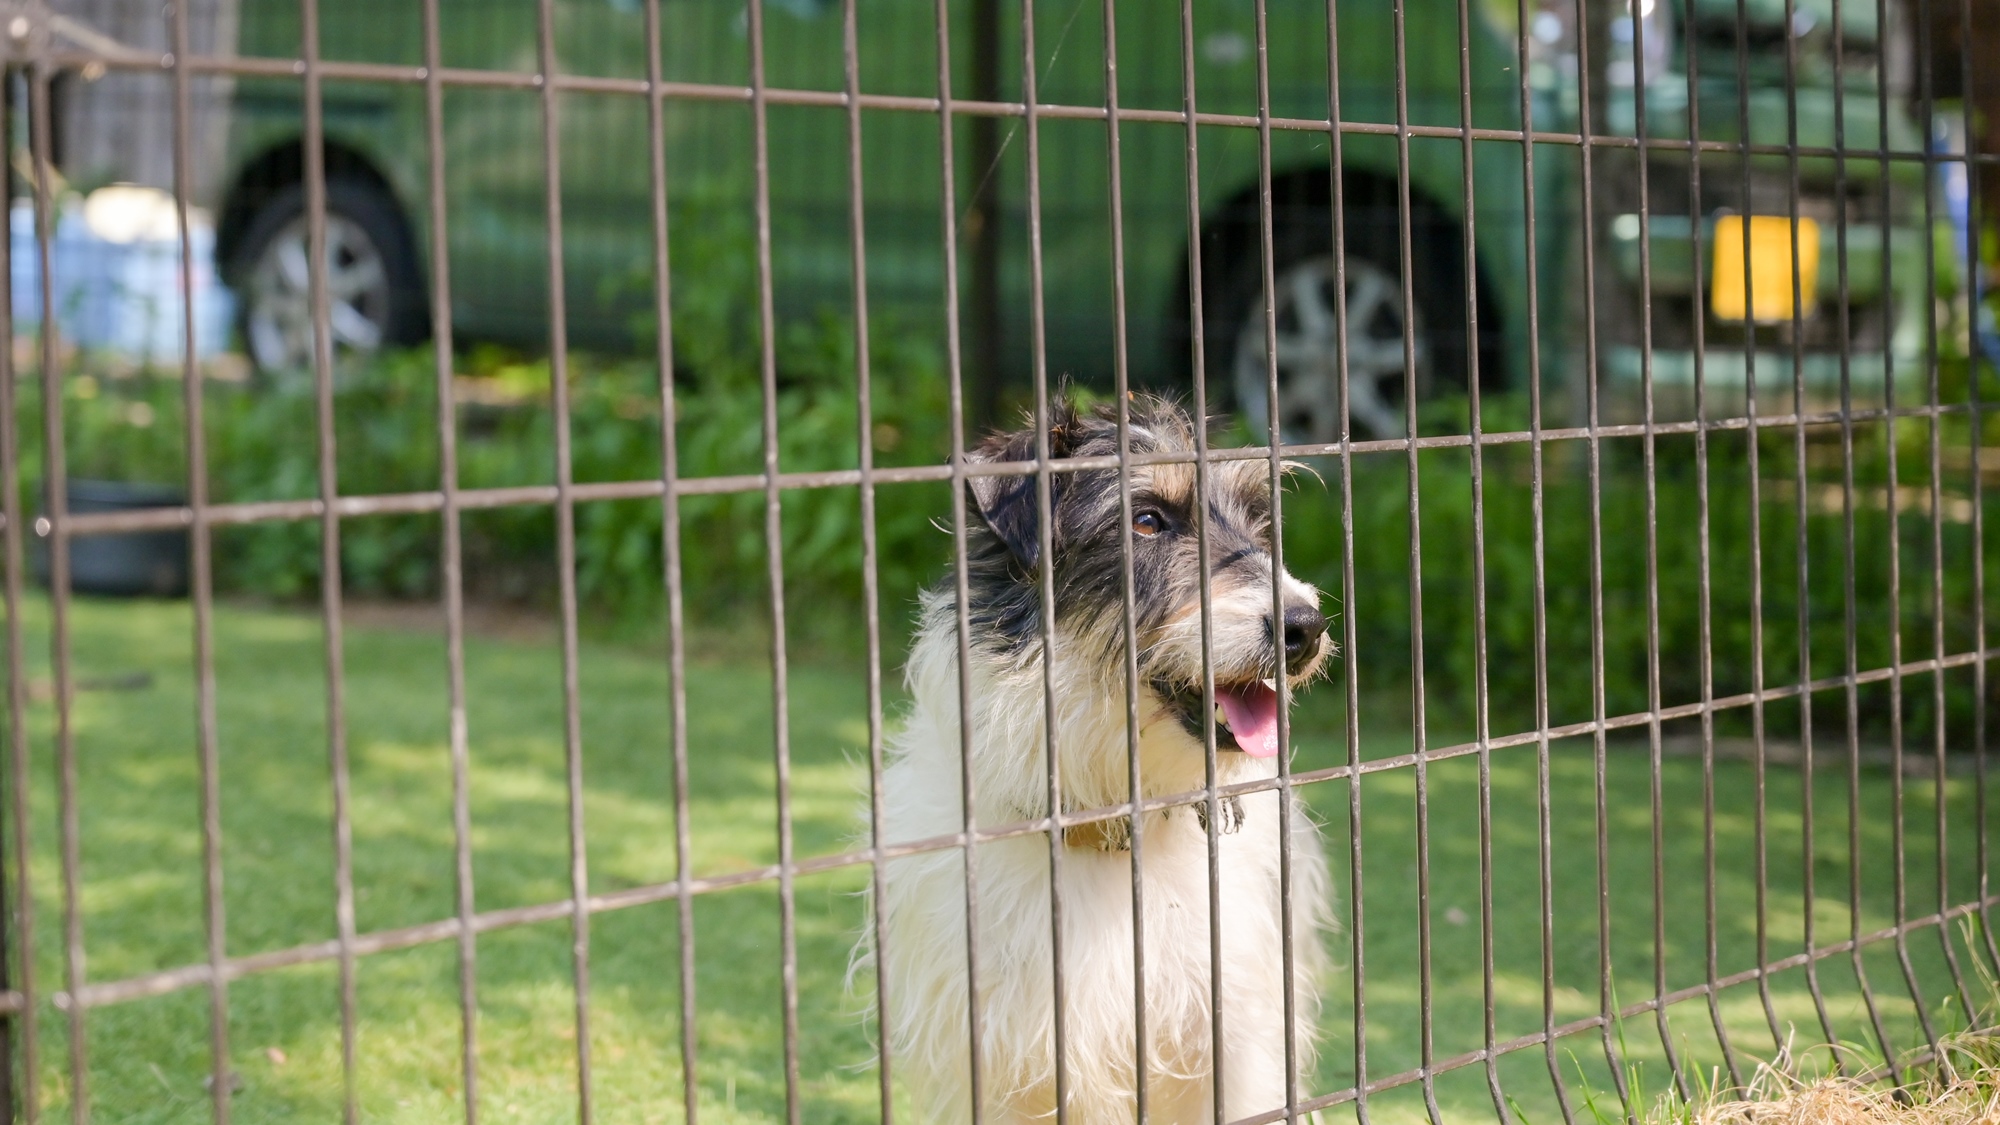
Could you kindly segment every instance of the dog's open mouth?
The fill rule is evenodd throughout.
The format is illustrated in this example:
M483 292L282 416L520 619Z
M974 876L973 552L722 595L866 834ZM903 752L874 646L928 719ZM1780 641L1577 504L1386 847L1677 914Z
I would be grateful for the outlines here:
M1273 757L1278 753L1279 745L1277 721L1278 697L1271 680L1232 684L1217 683L1215 689L1215 721L1218 750L1238 750L1259 758ZM1155 688L1172 709L1184 728L1197 740L1204 739L1203 700L1199 689L1189 691L1183 687L1156 684Z

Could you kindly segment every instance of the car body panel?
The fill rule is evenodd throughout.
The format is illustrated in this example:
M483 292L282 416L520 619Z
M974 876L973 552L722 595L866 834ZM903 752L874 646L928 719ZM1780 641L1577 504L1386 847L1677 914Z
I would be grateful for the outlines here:
M538 90L452 87L446 91L444 135L455 324L460 337L535 344L546 335L547 277L542 108ZM670 0L662 5L662 67L668 81L739 88L743 96L669 97L664 108L671 232L677 259L701 270L676 286L722 284L744 299L751 251L753 170L745 9L713 0ZM561 124L563 237L571 338L587 346L624 347L648 332L651 206L644 98L568 91L556 99ZM1049 371L1108 382L1112 365L1110 211L1105 124L1100 120L1040 120L1042 250ZM845 120L838 106L771 105L768 110L774 296L784 317L851 307ZM1122 123L1128 331L1135 379L1183 384L1187 251L1185 129L1178 121ZM941 324L942 260L938 122L932 113L869 110L862 121L868 275L872 308L916 323ZM1019 379L1031 364L1026 144L1019 116L1001 118L1002 154L993 168L972 168L966 117L956 133L960 220L975 190L997 195L1005 368ZM353 110L336 109L336 83L326 84L326 137L376 166L404 206L419 246L428 246L427 160L421 87L375 84ZM863 90L931 99L936 81L934 7L926 0L863 0L858 15ZM638 80L646 71L643 11L634 0L557 0L554 38L563 73ZM1314 0L1273 0L1268 7L1274 117L1324 121L1328 117L1325 7ZM840 91L840 6L814 0L765 3L765 79L770 88ZM518 0L443 0L441 50L447 66L532 74L537 68L534 4ZM1038 2L1038 99L1048 104L1103 105L1103 27L1095 5ZM1128 0L1118 6L1120 104L1178 114L1181 107L1181 38L1177 10ZM1253 8L1202 3L1195 8L1196 84L1202 113L1256 115ZM1340 9L1340 114L1348 122L1396 122L1394 28L1386 5ZM1457 36L1457 6L1445 0L1414 0L1407 15L1408 120L1456 128L1460 119ZM1480 259L1488 277L1518 276L1525 254L1519 146L1480 142L1474 164ZM331 60L419 64L421 34L400 2L356 0L322 13L322 53ZM1474 125L1518 129L1519 90L1512 34L1475 6L1469 18ZM231 155L241 167L275 144L295 143L304 113L297 79L243 79ZM1200 209L1205 216L1255 195L1260 154L1255 130L1208 126L1200 130ZM1409 144L1412 196L1457 221L1464 192L1457 139L1419 138ZM247 0L243 10L243 53L281 58L298 53L296 6L280 0ZM1325 130L1276 128L1270 145L1273 177L1327 175ZM1394 137L1347 134L1345 168L1393 181L1399 173ZM1003 14L1001 100L1021 99L1018 8ZM955 97L970 98L969 3L953 3ZM1516 287L1493 287L1507 325L1526 322Z
M1415 126L1459 128L1461 64L1476 128L1518 130L1523 100L1515 4L1476 0L1465 9L1466 51L1459 53L1460 7L1450 0L1411 0L1403 6L1401 108L1393 5L1339 5L1339 112L1345 173L1393 183L1406 173L1411 199L1474 236L1486 318L1499 320L1507 379L1521 379L1528 350L1528 234L1520 144L1500 139L1475 142L1470 224L1460 138L1392 135L1400 112ZM1688 65L1695 64L1702 140L1777 145L1910 148L1920 142L1900 104L1881 105L1873 14L1842 10L1846 91L1832 90L1830 0L1792 0L1809 32L1793 51L1796 88L1786 88L1782 3L1746 0L1749 23L1736 35L1737 0L1693 0L1692 22L1661 18L1645 76L1648 135L1667 141L1688 136ZM676 311L747 317L756 304L754 178L747 8L729 0L662 0L661 67L673 88L662 106ZM445 92L444 138L454 320L458 336L540 347L548 328L548 235L542 93L527 82L514 88L452 84ZM1183 389L1189 380L1187 132L1182 122L1182 36L1177 6L1122 0L1116 5L1119 104L1151 118L1120 123L1126 331L1133 381ZM786 322L852 309L841 6L829 0L765 0L765 86L828 94L825 105L770 104L766 114L773 298ZM553 99L561 124L563 241L569 338L586 347L624 349L651 335L652 190L644 97L568 90ZM1085 115L1039 119L1041 262L1048 373L1107 384L1115 357L1106 124ZM933 112L867 109L861 127L870 310L908 330L941 333L944 256L938 121ZM997 118L998 159L975 168L973 124L961 111L954 136L961 270L969 267L972 222L997 221L999 369L1018 384L1033 367L1027 133L1018 113ZM1272 180L1328 176L1328 115L1327 6L1318 0L1267 0ZM326 137L378 170L402 205L419 248L428 248L427 142L421 86L327 82ZM867 93L932 100L937 80L935 9L930 0L861 0L857 17L861 86ZM1036 99L1045 104L1090 108L1106 100L1102 9L1076 0L1036 2ZM1193 7L1196 92L1201 112L1255 121L1258 107L1255 5L1206 1ZM440 0L441 55L448 67L532 76L540 68L534 0ZM557 65L564 74L640 81L648 69L640 0L557 0L553 10ZM422 63L417 12L397 0L353 0L321 14L324 57L405 66ZM1576 235L1576 149L1538 145L1536 253L1543 306L1558 308ZM1256 203L1260 161L1258 130L1222 124L1198 128L1199 211L1206 221ZM303 116L297 79L241 79L230 158L244 168L272 147L297 143ZM299 52L297 8L286 0L245 0L243 53L286 58ZM1553 80L1545 59L1530 70L1537 128L1574 129L1575 79ZM1692 251L1682 210L1679 251L1664 246L1677 216L1655 200L1654 285L1687 288ZM1880 176L1878 162L1805 154L1796 165L1804 199L1824 199L1837 177ZM1637 132L1631 52L1613 53L1605 123L1614 134ZM971 0L951 0L953 97L974 98ZM1022 100L1019 7L1001 6L999 101ZM1848 241L1850 295L1868 301L1881 286L1860 276L1881 255L1861 222ZM1791 174L1787 156L1753 156L1749 171L1764 196ZM1606 234L1615 274L1636 285L1637 239ZM1919 239L1906 206L1888 208L1893 246ZM1900 194L1920 190L1922 165L1902 160L1889 171ZM1742 166L1726 153L1704 154L1704 175L1718 183ZM1891 282L1904 305L1920 280L1899 265ZM1600 204L1622 190L1612 161L1600 173ZM1553 346L1568 318L1540 317Z

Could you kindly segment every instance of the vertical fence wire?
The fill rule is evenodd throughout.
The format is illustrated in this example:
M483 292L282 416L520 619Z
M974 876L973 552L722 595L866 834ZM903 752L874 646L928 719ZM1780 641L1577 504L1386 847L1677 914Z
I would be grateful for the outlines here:
M182 356L188 496L192 518L189 533L189 576L194 613L193 645L196 685L196 729L202 842L204 933L209 978L210 1067L209 1090L213 1120L219 1125L229 1122L234 1081L229 1058L229 1001L224 967L227 957L226 903L222 859L223 842L214 660L212 535L207 516L209 489L204 411L204 380L198 364L194 301L181 301ZM181 293L196 293L194 254L189 208L192 193L191 142L192 116L187 59L190 52L187 3L175 3L168 11L173 51L172 77L175 223L179 246L176 264Z
M1959 88L1962 93L1962 119L1966 137L1965 167L1968 216L1965 251L1969 277L1968 312L1974 335L1968 362L1969 453L1968 484L1971 506L1973 647L1982 656L1972 663L1973 703L1975 874L1979 902L1978 929L1990 968L2000 977L2000 943L1996 943L1990 913L1990 867L1987 794L1987 652L1982 456L1985 437L1980 360L1985 350L1978 342L1978 320L1987 297L1979 243L1981 207L1981 164L1976 154L1979 134L1975 126L1973 4L1960 4ZM1988 366L2000 365L2000 355L1985 354ZM1841 144L1836 140L1836 161L1841 159ZM1988 221L2000 221L2000 216L1987 214Z
M441 0L422 0L427 194L430 242L432 355L435 380L440 493L441 606L445 625L448 735L450 760L457 971L456 976L460 1025L460 1076L466 1125L477 1125L479 1104L476 902L472 845L471 769L465 664L464 551L458 488L458 425L455 384L442 61Z
M555 78L559 73L554 0L537 0L537 36L548 297L549 356L555 439L555 503L563 706L569 900L578 1120L583 1125L590 1125L595 1107L592 1082L589 882L586 843L581 701L572 423L564 232L561 101Z
M1660 710L1663 704L1661 682L1658 503L1654 350L1651 176L1652 151L1647 99L1646 22L1641 10L1632 10L1625 17L1632 34L1634 120L1638 231L1640 405L1642 414L1641 455L1644 498L1645 616L1648 777L1652 895L1652 977L1655 1026L1675 1092L1685 1100L1690 1092L1668 1015L1665 843Z
M768 109L765 72L766 52L763 0L751 0L747 10L753 145L753 162L763 447L764 514L771 637L773 735L776 793L781 963L781 1007L786 1120L792 1125L800 1122L798 991L794 872L795 868L791 792L791 757L783 530L776 346L777 319L773 291Z
M1802 948L1809 953L1817 947L1816 901L1816 870L1817 848L1814 744L1810 588L1809 475L1806 414L1808 410L1805 364L1805 282L1802 252L1802 224L1797 79L1799 59L1797 37L1786 37L1784 56L1786 83L1786 164L1791 340L1794 555L1794 608L1798 664L1801 828L1801 896ZM1821 987L1818 960L1809 955L1804 966L1805 981L1825 1041L1838 1042ZM1796 16L1796 0L1785 0L1784 12L1788 27Z
M1031 371L1035 436L1036 571L1043 715L1043 748L1048 816L1049 904L1054 1120L1060 1125L1068 1120L1068 1063L1064 899L1064 860L1061 711L1056 692L1058 648L1054 543L1053 416L1047 362L1043 210L1037 38L1034 0L1020 0L1021 93L1024 109L1025 188ZM994 218L1004 213L996 206Z
M1199 634L1201 641L1201 682L1208 929L1212 1109L1218 1122L1224 1119L1226 1091L1220 1056L1224 1035L1224 1016L1221 992L1220 859L1221 806L1217 786L1216 681L1213 654L1214 625L1209 520L1195 520ZM1204 334L1204 274L1199 246L1203 233L1196 78L1193 0L1180 0L1180 63L1189 257L1188 263L1190 354L1195 426L1194 509L1205 516L1210 503L1208 411L1209 405Z
M63 967L65 990L70 1000L67 1013L70 1116L75 1125L85 1125L90 1120L85 1007L77 1001L86 978L81 892L81 836L78 777L72 716L73 698L70 621L71 542L67 522L67 464L62 404L63 385L54 320L47 312L55 307L53 276L54 206L49 67L39 64L31 68L28 78L29 140L35 203L35 220L43 321L39 351L41 383L48 577L51 600L51 648L56 726L55 736L59 847L62 890Z
M10 880L0 903L6 912L0 931L9 986L22 997L21 1009L5 1021L7 1099L0 1106L0 1114L19 1112L21 1121L33 1125L40 1117L40 1078L39 1003L34 942L35 912L30 860L33 836L30 795L32 752L25 712L29 696L23 623L25 550L21 499L18 372L13 344L18 326L14 316L14 250L11 232L0 248L0 439L0 513L4 518L6 644L8 709L6 843L11 852L5 861L4 878ZM15 95L21 72L0 70L0 126L6 130L4 145L11 159L18 102ZM5 196L11 224L13 197L11 176Z
M1423 1100L1432 1125L1444 1125L1435 1090L1430 894L1429 783L1424 629L1422 528L1420 515L1419 378L1416 356L1412 197L1406 11L1400 2L1392 7L1394 50L1396 147L1396 202L1404 397L1404 448L1406 457L1410 671L1415 817L1419 1049Z
M1700 716L1703 858L1703 962L1709 1019L1732 1087L1742 1087L1742 1072L1721 1007L1718 929L1716 823L1714 626L1712 512L1710 485L1711 424L1707 383L1707 343L1704 317L1692 316L1692 351L1696 528L1697 633ZM1707 276L1700 233L1703 208L1702 151L1691 142L1689 150L1689 192L1690 250L1694 279ZM1687 128L1690 139L1701 138L1698 52L1687 49ZM1694 0L1688 0L1686 12L1694 12Z
M1509 1122L1508 1096L1501 1085L1497 1048L1494 925L1491 710L1487 664L1490 655L1487 606L1486 485L1480 355L1480 272L1477 258L1474 126L1471 67L1472 24L1469 0L1457 0L1456 15L1460 182L1462 215L1460 248L1464 280L1469 483L1471 496L1473 626L1472 630L1474 742L1477 746L1479 921L1482 1021L1485 1078L1497 1121ZM1417 397L1415 384L1406 383L1405 400L1413 403ZM1523 135L1531 133L1531 116L1523 119ZM1414 320L1414 307L1407 306L1406 323Z
M870 790L870 842L876 857L870 868L872 902L885 901L885 872L881 857L886 823L882 794L883 746L882 651L873 427L868 281L857 0L845 0L842 7L849 211L856 389L858 489L861 514L862 592L866 647L865 692ZM882 1122L887 1125L893 1120L893 1092L890 1043L881 1021L889 1009L888 976L880 969L887 933L880 908L871 912L872 938L878 961L875 983L875 1009L878 1015L877 1079Z
M350 1125L357 1120L356 914L352 854L352 801L346 722L340 535L333 348L328 287L328 221L324 110L317 0L299 0L305 128L304 165L309 298L312 321L312 369L315 403L317 485L320 511L320 572L323 655L325 665L327 754L332 804L334 867L334 918L339 949L338 1008L341 1030L343 1120Z
M1935 891L1940 915L1949 908L1949 820L1947 796L1947 738L1948 718L1946 688L1945 593L1942 474L1942 388L1936 302L1928 303L1924 320L1928 408L1926 412L1931 656L1936 665L1931 675L1935 872ZM1919 110L1921 127L1925 130L1924 155L1923 230L1936 230L1935 197L1929 186L1942 179L1935 137L1937 118L1933 80L1932 0L1917 0ZM1937 928L1942 952L1966 1025L1974 1023L1977 1008L1965 980L1950 926L1942 925ZM1923 239L1925 292L1934 293L1937 288L1937 239Z
M1125 272L1126 262L1124 190L1116 0L1102 0L1101 19L1105 46L1103 88L1106 111L1107 198L1110 228L1113 369L1117 438L1120 538L1119 553L1125 748L1128 800L1132 808L1127 822L1132 930L1133 1060L1133 1114L1136 1125L1146 1125L1151 1120L1148 1087L1151 1069L1150 1028L1148 1019L1147 900L1144 872L1144 788L1141 749L1141 684L1139 668L1140 637L1137 617L1131 433L1132 428Z
M1760 450L1762 434L1759 424L1757 342L1755 329L1747 326L1744 333L1744 402L1748 529L1748 613L1752 703L1753 775L1753 854L1755 889L1755 960L1760 966L1769 963L1769 918L1767 808L1767 745L1766 734L1762 495ZM1753 206L1748 35L1746 0L1738 0L1736 89L1740 121L1738 167L1742 205L1747 214ZM1756 288L1752 265L1752 222L1745 220L1740 226L1746 325L1754 324ZM1766 974L1758 974L1758 992L1775 1050L1785 1042Z
M957 192L949 0L934 0L936 75L940 137L941 224L950 452L953 613L963 849L967 1031L967 1090L973 1122L983 1121L984 1071L982 1052L984 1029L979 996L979 924L977 866L977 781L971 764L974 744L968 539L969 530L964 358L960 311ZM984 223L998 222L997 212L985 216ZM981 357L982 372L993 360Z
M653 313L658 327L655 356L660 400L662 539L663 584L666 596L675 869L674 881L677 935L680 1071L684 1125L695 1125L699 1118L698 1028L688 747L686 649L681 524L679 507L678 404L675 392L675 343L667 186L666 129L661 48L661 0L644 0L647 80L648 173L652 231Z
M1257 113L1260 282L1264 296L1261 319L1265 345L1268 463L1270 510L1272 613L1269 626L1273 650L1276 703L1280 915L1279 922L1285 1092L1282 1107L1253 1106L1258 1109L1282 1108L1286 1122L1298 1121L1299 1085L1295 930L1293 830L1294 792L1291 786L1292 729L1290 715L1292 696L1288 658L1282 528L1284 475L1282 417L1278 371L1277 285L1272 156L1268 7L1266 0L1254 0ZM1205 523L1210 517L1205 507L1198 517Z
M1629 1119L1633 1109L1617 1034L1618 1013L1612 971L1605 721L1607 717L1604 640L1601 478L1598 433L1600 376L1596 266L1595 136L1599 121L1592 91L1596 78L1591 51L1591 36L1596 24L1583 0L1576 0L1574 11L1577 31L1579 122L1579 201L1581 242L1582 344L1581 374L1589 505L1589 585L1591 648L1592 741L1596 867L1598 1013L1602 1045L1616 1094Z
M1525 363L1529 421L1533 692L1535 736L1537 878L1541 984L1541 1031L1544 1062L1559 1112L1565 1125L1574 1125L1575 1115L1557 1054L1555 921L1551 771L1545 488L1545 442L1543 434L1544 369L1541 345L1541 270L1536 212L1535 117L1528 77L1530 62L1528 0L1516 0L1516 61L1522 140L1522 184L1525 224L1523 235L1524 286L1528 328Z
M1875 1041L1881 1050L1892 1082L1902 1083L1901 1063L1888 1035L1863 957L1863 919L1860 690L1855 678L1860 670L1857 583L1854 396L1851 348L1840 349L1840 419L1844 676L1848 860L1847 907L1849 914L1850 967L1855 976ZM1834 99L1833 118L1837 290L1841 338L1850 338L1851 322L1848 297L1851 292L1845 98ZM1832 0L1834 42L1832 64L1835 89L1845 89L1845 0Z
M0 425L7 429L0 439L0 485L9 491L0 501L1 552L7 568L0 580L0 609L5 615L8 723L9 747L26 737L20 708L25 700L20 662L18 564L17 460L13 429L13 382L15 375L11 346L15 325L12 313L12 246L0 247L0 272L9 273L0 283L0 334L9 354L0 357L0 378L7 386L0 390ZM17 905L25 902L28 890L24 880L14 880L14 872L5 870L6 857L0 854L0 989L11 990L24 979L14 959L20 943L14 939ZM21 1049L15 1017L0 1019L0 1124L13 1125L17 1110L16 1085L30 1076L16 1074L15 1067ZM0 67L0 128L5 130L7 156L12 157L13 115L13 72ZM7 833L15 818L12 809L0 810L0 835ZM11 174L1 195L11 215L13 191ZM24 1008L32 991L24 987L20 994ZM14 779L9 771L8 782L10 790Z
M1344 700L1343 744L1346 785L1348 863L1349 971L1351 982L1355 1118L1358 1125L1369 1125L1366 999L1365 921L1363 863L1359 653L1356 613L1358 598L1355 561L1354 458L1349 396L1348 313L1347 305L1346 194L1340 87L1338 0L1325 0L1326 23L1329 201L1332 240L1335 337L1344 343L1336 352L1334 370L1339 408L1339 458L1342 658ZM1272 397L1271 416L1278 417L1276 397ZM1193 350L1201 355L1198 339Z
M1897 393L1897 376L1892 349L1884 348L1885 521L1888 531L1888 621L1886 627L1890 647L1889 710L1891 758L1891 853L1896 956L1927 1050L1937 1052L1939 1040L1910 955L1906 926L1909 917L1906 855L1902 593L1902 551ZM1890 89L1881 82L1877 99L1877 123L1879 187L1885 201L1892 198L1891 166L1889 158ZM1892 254L1881 254L1881 281L1885 294L1892 279ZM1876 0L1877 27L1889 27L1888 0ZM1883 245L1889 245L1892 217L1886 206L1882 219ZM1739 88L1748 82L1739 63ZM1745 51L1739 29L1738 53ZM1752 296L1746 291L1746 308Z

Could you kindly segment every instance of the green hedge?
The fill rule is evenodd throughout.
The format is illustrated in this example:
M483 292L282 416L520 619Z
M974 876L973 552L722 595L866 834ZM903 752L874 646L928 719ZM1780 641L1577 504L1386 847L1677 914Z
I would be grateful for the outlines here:
M338 488L346 495L433 490L440 483L435 376L429 351L412 351L342 374L335 387ZM204 403L211 496L219 503L308 498L318 495L316 399L309 380L282 379L255 383L207 382ZM181 381L143 375L115 379L85 374L67 378L64 414L71 476L176 482L186 479ZM482 355L470 364L480 374L459 377L474 399L459 406L459 484L472 488L554 483L555 437L547 364ZM661 468L658 375L641 363L583 360L573 364L570 383L573 476L579 482L659 478ZM851 366L851 343L841 325L829 321L797 334L784 350L788 374L776 404L784 470L852 468L857 462L856 396L825 375L824 364ZM584 601L609 621L654 616L662 606L661 507L657 500L584 504L577 509L578 581ZM757 492L687 498L682 504L688 590L713 610L764 604L764 498ZM754 473L762 470L762 403L754 376L690 381L676 389L680 472L688 476ZM858 595L859 506L853 488L789 492L784 503L785 555L793 589L805 603ZM879 464L929 463L946 443L942 386L930 361L883 334L874 354L878 398L871 425ZM490 593L554 602L555 523L549 507L472 512L465 522L468 581ZM348 589L361 594L417 598L437 590L439 529L436 517L392 516L348 520L342 530L343 578ZM217 537L217 584L224 591L276 598L305 598L318 588L320 528L310 521L229 529ZM886 586L913 589L944 555L930 529L931 504L914 507L885 489L878 513ZM26 494L39 496L38 394L23 383Z
M1638 439L1604 441L1599 457L1597 523L1593 530L1589 455L1582 442L1551 443L1544 456L1543 557L1549 712L1555 724L1591 719L1600 658L1607 715L1644 711L1654 667L1665 706L1702 698L1702 524L1693 437L1657 438L1652 546L1648 542L1646 477ZM1928 492L1928 448L1922 424L1904 421L1898 431L1902 510L1894 533L1882 502L1887 464L1882 428L1865 429L1855 451L1857 491L1851 570L1841 504L1838 431L1820 432L1807 448L1804 600L1812 679L1844 672L1850 603L1858 668L1880 668L1892 663L1892 603L1900 612L1901 660L1922 660L1932 653L1934 573L1941 572L1945 651L1972 650L1975 554L1964 473L1946 475L1941 567L1933 571L1933 523L1908 492ZM1760 679L1769 688L1798 682L1800 675L1800 534L1791 430L1761 436L1759 534L1752 540L1748 437L1741 431L1712 434L1708 453L1707 594L1711 692L1717 698L1750 692ZM1462 734L1469 725L1475 696L1477 596L1471 458L1463 449L1424 452L1418 465L1424 667L1433 717ZM1493 730L1532 729L1535 713L1535 548L1531 454L1525 444L1489 447L1484 455L1483 524L1487 669ZM1404 454L1364 457L1355 472L1355 604L1364 682L1406 688L1412 664L1408 473ZM1285 539L1288 567L1332 592L1340 590L1340 511L1334 466L1322 465L1328 485L1302 484L1286 500ZM1971 670L1948 679L1955 744L1964 744L1972 717ZM1871 741L1888 737L1887 687L1864 688L1862 722ZM1815 701L1819 738L1843 738L1845 697L1825 691ZM1933 706L1930 680L1919 676L1905 688L1905 717L1924 731ZM1767 708L1771 730L1790 734L1801 725L1796 704L1780 701ZM1657 578L1657 648L1649 644L1649 555ZM1736 709L1723 719L1724 732L1747 732L1749 709ZM1891 539L1901 562L1900 600L1890 598ZM1486 419L1489 429L1514 428L1504 403ZM1602 646L1593 648L1593 620L1602 614Z
M1747 437L1740 431L1713 434L1709 448L1708 593L1714 694L1747 692L1758 679L1752 629L1762 627L1762 682L1775 686L1798 680L1799 589L1792 433L1762 435L1761 590L1753 586ZM1362 678L1379 700L1408 689L1412 665L1406 458L1378 453L1355 460L1355 605L1341 606L1339 462L1320 460L1288 490L1285 525L1288 566L1323 587L1337 612L1355 613ZM1463 730L1473 710L1475 605L1470 460L1465 450L1430 450L1419 458L1424 662L1431 719ZM1488 685L1495 729L1518 729L1534 719L1533 516L1528 447L1508 444L1485 452L1484 529ZM335 397L340 489L345 494L430 490L438 485L435 382L430 354L417 350L341 376ZM1551 718L1585 720L1594 710L1591 477L1582 442L1552 443L1545 454L1544 554ZM220 502L316 496L315 398L308 382L210 383L204 394L212 495ZM1636 439L1604 442L1599 470L1604 689L1609 714L1644 709L1648 696L1646 488ZM72 475L165 481L183 480L181 384L174 378L70 376L64 412ZM552 483L555 458L546 364L484 353L461 358L460 484L481 487ZM861 603L860 506L855 488L787 491L782 504L788 615L802 637L838 644L854 637ZM686 498L681 511L689 613L734 635L761 636L768 608L764 496L758 491ZM1668 705L1700 698L1700 540L1692 437L1660 438L1656 495L1659 692ZM795 327L780 346L779 457L785 471L848 468L858 463L852 336L839 319ZM657 500L590 503L577 509L578 586L599 627L655 632L663 615L661 507ZM573 463L578 482L657 478L661 469L658 377L644 362L582 360L571 371ZM675 387L680 472L688 477L762 470L762 401L755 369L733 351ZM945 381L936 351L885 324L874 333L872 437L879 465L935 464L948 448ZM1808 446L1806 606L1815 678L1844 668L1848 573L1838 498L1839 446L1817 436ZM910 618L915 591L944 572L949 556L947 485L884 486L877 515L883 622L893 645ZM554 604L556 531L548 507L472 512L465 517L468 583L476 594ZM1853 580L1856 648L1863 669L1891 661L1885 431L1880 423L1859 427ZM342 524L342 577L355 594L419 598L438 590L439 522L433 515L354 518ZM229 529L217 535L217 584L224 592L278 599L311 598L319 583L319 527L313 521ZM1974 545L1965 510L1967 421L1949 416L1942 438L1948 515L1940 530L1946 651L1972 648ZM1932 522L1906 496L1900 528L1902 660L1924 659L1933 647ZM1923 420L1899 422L1901 485L1927 492L1930 452ZM28 495L37 495L36 394L23 384ZM1948 678L1955 731L1971 721L1970 671ZM1933 705L1929 681L1919 679L1905 693L1906 717L1921 724ZM1518 400L1488 401L1488 429L1523 426ZM1863 707L1871 738L1888 730L1879 685ZM1796 705L1771 706L1773 730L1797 728ZM1828 693L1819 722L1839 722L1840 696Z

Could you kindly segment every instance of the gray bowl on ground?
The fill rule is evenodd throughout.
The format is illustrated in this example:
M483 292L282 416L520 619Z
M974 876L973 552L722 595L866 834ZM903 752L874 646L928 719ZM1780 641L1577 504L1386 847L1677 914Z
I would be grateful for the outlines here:
M189 589L189 538L185 527L172 529L114 533L73 537L70 541L70 588L77 593L118 596L185 597ZM185 505L185 494L176 486L116 481L71 479L65 490L68 511L73 514L107 513ZM34 541L33 561L36 578L45 585L50 581L47 538L38 535Z

